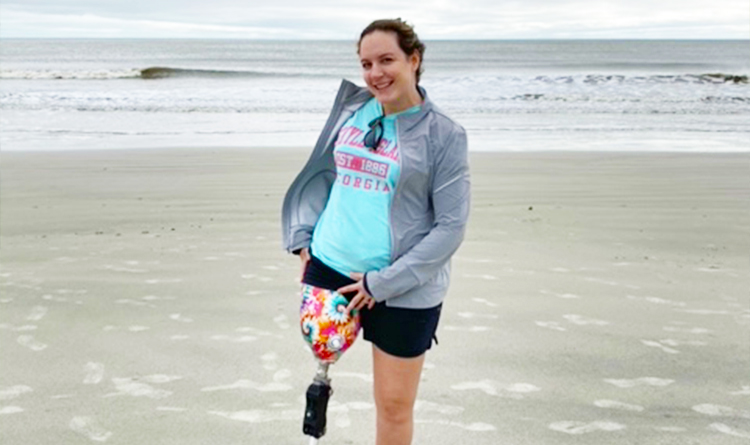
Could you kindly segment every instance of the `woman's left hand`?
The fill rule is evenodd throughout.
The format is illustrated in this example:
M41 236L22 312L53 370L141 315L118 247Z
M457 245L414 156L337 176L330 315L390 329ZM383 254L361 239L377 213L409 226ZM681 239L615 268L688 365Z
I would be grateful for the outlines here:
M356 295L352 299L346 309L346 315L349 316L351 310L355 309L358 310L366 306L370 309L372 309L376 302L374 298L367 293L363 282L364 274L360 273L351 273L350 277L357 282L337 289L337 292L342 294L352 292L356 292Z

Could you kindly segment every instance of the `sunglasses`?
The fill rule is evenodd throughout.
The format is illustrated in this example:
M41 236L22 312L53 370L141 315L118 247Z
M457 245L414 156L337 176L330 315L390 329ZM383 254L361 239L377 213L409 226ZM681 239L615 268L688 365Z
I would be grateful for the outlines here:
M368 124L369 128L367 132L364 137L364 146L372 151L376 151L382 139L384 134L384 130L382 121L385 116L383 115L374 119Z

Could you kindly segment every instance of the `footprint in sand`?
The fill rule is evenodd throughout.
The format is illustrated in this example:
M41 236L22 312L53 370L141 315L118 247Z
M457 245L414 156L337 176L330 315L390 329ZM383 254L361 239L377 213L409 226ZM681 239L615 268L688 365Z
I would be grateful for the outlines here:
M16 385L0 390L0 400L9 400L17 398L26 393L32 392L33 390L32 388L25 385Z
M479 390L489 395L505 397L516 399L520 399L524 398L523 394L540 391L542 389L532 384L524 383L517 383L504 387L493 381L488 379L487 379L475 382L464 382L451 386L451 389L460 391L465 390Z
M638 405L632 404L611 400L602 399L594 401L594 405L601 408L614 409L629 411L639 412L644 411L644 407Z
M621 284L620 283L612 281L597 278L591 277L586 277L584 278L586 281L603 284L611 286L618 286Z
M32 331L37 330L37 326L35 325L24 325L13 328L13 330L19 332Z
M687 333L692 334L704 334L711 333L712 330L705 328L693 327L695 328L683 328L671 326L665 326L662 330L669 332Z
M125 395L135 397L145 397L153 399L160 399L168 397L172 394L172 391L157 389L150 385L143 382L154 383L166 383L172 380L178 379L182 377L159 375L153 375L155 376L119 378L113 378L112 381L115 385L117 392L106 394L104 397L120 396Z
M88 289L69 289L63 288L61 289L57 289L56 292L60 294L64 294L71 295L69 294L79 295L88 293Z
M336 401L332 401L327 412L335 414L333 416L335 425L340 428L347 428L352 424L348 414L351 410L363 410L372 409L374 405L366 402L356 402L341 403Z
M691 314L702 315L728 315L732 314L732 312L725 310L701 309L676 309L682 312Z
M459 326L447 325L442 328L447 331L454 331L477 332L485 332L491 330L491 327L485 326Z
M183 412L187 411L187 408L175 407L164 406L160 406L155 409L158 411L177 412Z
M558 331L567 331L567 329L561 326L558 322L552 321L535 321L535 325L542 327Z
M3 406L5 407L0 407L0 415L4 415L18 413L22 412L25 410L23 408L16 406Z
M678 307L682 307L686 306L686 302L665 299L656 297L647 296L643 297L631 295L628 295L627 298L631 300L643 301L655 304L673 306Z
M741 390L728 393L731 395L750 395L750 386L745 386L743 385Z
M706 427L710 430L733 436L748 439L750 439L750 432L745 431L741 430L735 429L727 425L720 423L713 423Z
M570 322L577 325L594 325L601 326L610 324L610 322L602 320L586 318L580 315L574 314L567 314L562 317Z
M263 392L284 392L289 391L292 389L291 385L279 382L273 382L265 384L256 383L256 382L244 379L241 379L232 384L201 388L201 391L207 392L240 389L251 389Z
M496 427L490 424L480 422L468 423L438 419L434 420L420 419L415 419L413 423L422 424L434 424L455 427L465 430L475 432L484 432L495 431Z
M181 322L186 323L192 323L194 319L187 317L183 316L179 313L174 313L176 314L170 314L169 317L172 320Z
M104 365L101 363L89 362L85 365L84 370L86 374L84 379L83 384L97 384L101 382L103 378L104 372Z
M497 304L489 301L487 299L481 298L472 298L473 301L482 304L484 304L490 307L497 307Z
M540 290L540 293L547 295L551 295L559 298L566 299L578 299L582 298L578 295L569 293L558 293L546 290Z
M750 411L741 410L730 407L712 404L700 404L692 407L693 410L699 413L719 417L729 417L750 419Z
M77 416L70 421L69 426L71 430L88 438L93 441L100 442L105 442L112 436L111 432L107 431L97 424L95 420L91 417L85 416Z
M642 378L630 379L604 379L604 381L618 387L623 388L630 388L638 386L655 386L660 387L667 386L675 382L671 379L665 379L653 377L640 377Z
M101 266L100 269L109 270L117 272L138 273L144 273L148 272L148 270L142 269L138 269L120 266L112 265L106 264L108 265Z
M120 304L138 306L145 306L153 308L156 308L156 306L147 302L143 301L128 299L119 299L115 301L116 304Z
M146 326L134 325L128 327L128 331L135 332L140 332L145 331L150 329L150 328Z
M17 342L21 345L30 349L36 352L42 351L48 347L48 345L44 343L40 342L30 335L22 335L17 338Z
M364 381L369 383L373 383L373 374L362 373L350 372L333 372L331 377L345 377L356 378Z
M233 343L245 343L255 341L258 339L257 337L248 335L232 337L228 335L221 334L217 335L214 335L210 337L213 340L221 341L225 341Z
M464 274L463 277L466 278L480 279L485 280L492 281L497 280L497 277L493 275L485 274Z
M464 411L464 407L452 405L445 405L437 403L427 401L423 400L416 400L414 408L414 412L435 412L446 415L456 415L460 414Z
M606 421L597 421L588 423L576 421L561 421L559 422L554 422L548 426L552 430L574 435L584 434L598 431L611 432L625 429L626 426L618 423Z
M290 370L286 369L281 369L276 372L273 377L273 381L278 383L288 379L290 378L292 374Z
M642 339L641 342L645 345L650 347L654 347L660 349L664 352L671 354L677 354L681 351L666 346L661 343L657 341L645 340Z
M232 420L234 420L251 423L262 423L276 421L287 421L298 420L300 416L300 411L296 409L294 410L271 411L261 410L253 410L232 412L218 411L208 411L209 414L216 415Z
M285 330L290 328L290 326L287 320L288 320L287 316L283 314L276 316L273 320L277 325L280 329L284 329Z
M274 352L269 352L260 357L263 363L263 368L267 370L275 370L278 366L276 362L278 355Z
M171 296L163 296L147 295L143 297L140 299L147 301L160 301L158 300L165 301L173 301L177 299L177 297Z
M680 427L669 426L666 426L662 427L655 427L654 429L658 431L676 433L680 433L686 431L686 428Z
M283 336L266 331L251 327L240 327L235 329L236 332L243 333L247 332L257 336L270 336L278 338L283 338Z
M462 318L471 319L478 318L493 319L497 319L499 315L491 314L480 314L468 312L459 312L457 315Z
M224 254L225 256L241 258L246 258L247 256L246 254L239 252L225 252Z
M670 339L659 340L659 342L664 345L676 347L681 345L698 346L704 346L709 343L702 341L686 341Z
M61 297L48 294L42 295L42 299L49 301L60 302L67 302L70 300L69 299L65 297Z
M48 308L44 306L34 306L31 311L31 312L27 317L26 319L30 321L38 321L42 319L46 314L48 310Z

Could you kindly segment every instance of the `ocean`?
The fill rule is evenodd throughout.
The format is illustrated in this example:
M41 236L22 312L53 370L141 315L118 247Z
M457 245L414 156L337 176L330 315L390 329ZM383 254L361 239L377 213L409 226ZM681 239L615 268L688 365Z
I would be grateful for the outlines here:
M3 39L0 43L0 147L1 151L173 147L312 147L324 123L342 77L363 85L354 41L155 40L143 39ZM421 84L437 106L467 129L470 151L590 150L595 151L750 151L750 41L629 41L615 40L541 41L428 41Z

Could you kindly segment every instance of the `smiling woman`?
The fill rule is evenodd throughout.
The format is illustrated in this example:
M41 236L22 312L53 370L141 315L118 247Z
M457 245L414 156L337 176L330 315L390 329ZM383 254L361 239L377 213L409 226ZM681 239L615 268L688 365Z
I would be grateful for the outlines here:
M462 242L468 216L470 190L465 129L438 110L418 84L425 48L409 25L399 19L374 21L362 32L357 47L366 89L344 80L330 116L306 166L291 185L284 200L282 219L285 248L301 256L303 293L328 292L345 297L349 305L336 308L346 313L341 323L349 323L349 317L361 322L364 339L372 343L374 396L377 412L377 445L410 444L413 436L413 411L426 351L432 346L449 280L450 258ZM329 351L312 349L320 362L331 363ZM303 304L302 320L307 316Z

